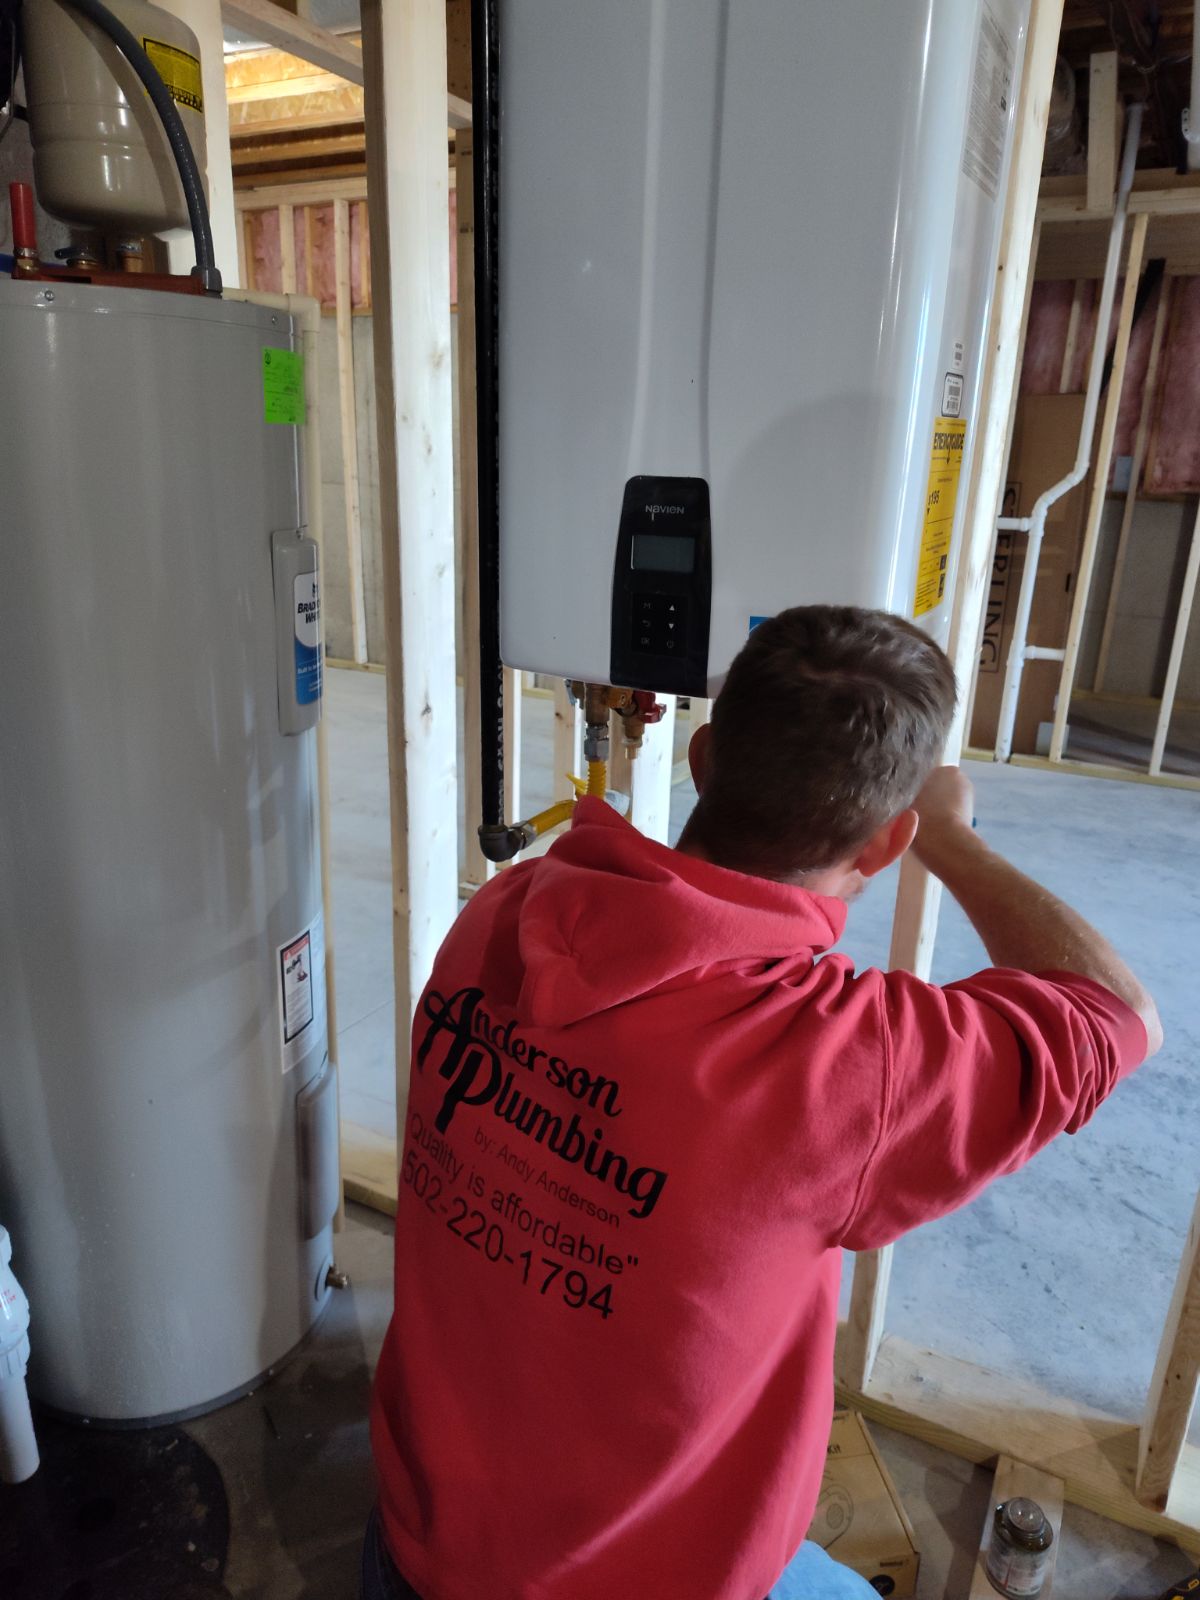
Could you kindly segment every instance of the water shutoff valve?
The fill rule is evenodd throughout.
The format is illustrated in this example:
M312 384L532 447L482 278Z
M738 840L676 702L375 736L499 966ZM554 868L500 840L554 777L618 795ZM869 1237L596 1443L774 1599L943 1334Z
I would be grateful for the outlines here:
M11 1270L12 1247L8 1232L0 1226L0 1481L12 1484L20 1483L32 1476L40 1462L25 1380L30 1351L28 1333L30 1317L28 1300Z

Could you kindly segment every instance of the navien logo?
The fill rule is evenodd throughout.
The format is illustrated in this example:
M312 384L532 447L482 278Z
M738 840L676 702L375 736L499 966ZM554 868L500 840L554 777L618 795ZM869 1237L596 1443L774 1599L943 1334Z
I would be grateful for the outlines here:
M645 512L652 517L659 514L670 515L685 515L685 507L680 505L662 504L647 504L643 507Z

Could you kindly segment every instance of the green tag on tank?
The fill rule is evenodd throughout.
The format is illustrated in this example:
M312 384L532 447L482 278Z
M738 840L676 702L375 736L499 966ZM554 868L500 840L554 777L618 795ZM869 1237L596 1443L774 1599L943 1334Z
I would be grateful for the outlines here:
M302 354L285 349L266 347L262 353L262 366L264 421L270 424L304 424L306 420L304 393L304 359Z

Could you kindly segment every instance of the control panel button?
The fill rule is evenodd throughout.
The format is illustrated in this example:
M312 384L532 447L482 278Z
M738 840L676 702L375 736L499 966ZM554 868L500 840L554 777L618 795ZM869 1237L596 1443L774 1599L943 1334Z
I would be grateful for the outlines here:
M685 653L687 648L688 601L686 597L643 592L634 595L631 640L634 649L638 652L669 656Z

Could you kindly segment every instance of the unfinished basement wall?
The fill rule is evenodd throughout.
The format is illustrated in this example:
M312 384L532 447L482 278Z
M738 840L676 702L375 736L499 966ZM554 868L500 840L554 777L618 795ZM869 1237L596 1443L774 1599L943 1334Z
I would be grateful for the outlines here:
M1109 496L1104 509L1093 587L1086 616L1078 676L1080 686L1118 695L1157 697L1162 689L1197 506L1192 500L1140 500L1133 516L1128 551L1117 599L1113 634L1103 683L1096 682L1097 657L1110 593L1124 496ZM1177 693L1179 702L1200 702L1200 611L1193 610Z
M321 463L324 539L324 612L326 656L336 661L354 660L338 364L333 204L317 200L292 208L297 289L320 299L323 313L319 343L319 378L322 413ZM352 350L367 661L382 666L386 656L383 594L377 416L375 400L374 325L371 312L370 245L365 202L352 201L348 204ZM282 288L281 213L274 207L245 213L242 219L243 258L251 286L274 293ZM452 303L453 445L456 546L459 604L456 608L456 651L462 651L462 535L458 400L457 312ZM451 190L451 243L456 243L456 196ZM452 302L456 292L455 251L450 249Z
M1076 680L1077 688L1116 697L1157 698L1162 692L1200 491L1200 276L1148 277L1132 330L1119 410L1112 467L1103 514ZM1035 397L1080 397L1086 383L1095 330L1099 282L1050 280L1034 285L1020 384L1019 422L1037 412ZM1142 407L1148 420L1146 456L1115 601L1113 633L1102 680L1097 681L1101 641L1114 583L1117 547ZM1192 614L1177 693L1179 705L1200 703L1200 606ZM998 554L992 583L1002 619L1010 614L1014 601L1010 540ZM1043 559L1034 609L1049 604L1048 584L1072 584L1077 553L1058 565ZM1163 293L1168 294L1158 375L1151 396L1145 394L1154 326ZM1034 643L1050 646L1064 644L1068 600L1050 637L1034 630ZM1058 670L1037 664L1028 671L1025 699L1035 692L1039 670L1048 685ZM1112 350L1121 295L1118 289L1105 347ZM996 671L998 662L987 657L987 635L981 673ZM1033 752L1033 735L1027 727L1023 749ZM1021 476L1016 460L1009 462L1009 478Z

